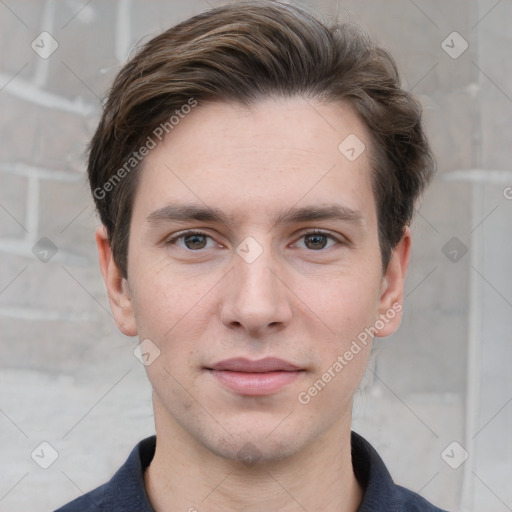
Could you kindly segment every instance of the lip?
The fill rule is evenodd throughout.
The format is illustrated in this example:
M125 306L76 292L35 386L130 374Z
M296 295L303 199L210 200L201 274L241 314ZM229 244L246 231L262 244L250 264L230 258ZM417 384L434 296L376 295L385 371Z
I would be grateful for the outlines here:
M285 387L299 377L305 370L287 361L277 358L270 357L254 361L244 358L234 358L218 362L212 366L206 368L216 379L221 385L238 394L253 396L261 396L273 394Z
M257 373L281 371L296 371L302 369L287 361L273 357L269 357L254 361L249 359L239 357L241 358L233 358L221 361L207 368L213 370L223 370L237 372Z

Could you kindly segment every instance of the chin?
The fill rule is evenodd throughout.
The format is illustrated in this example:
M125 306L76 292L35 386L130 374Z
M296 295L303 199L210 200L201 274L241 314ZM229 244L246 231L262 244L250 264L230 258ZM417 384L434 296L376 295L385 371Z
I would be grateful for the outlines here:
M243 463L248 466L252 466L256 464L277 462L288 458L294 455L300 450L301 444L299 439L295 436L288 433L281 433L281 439L269 439L268 430L258 433L253 430L250 432L237 434L229 437L225 437L215 442L211 442L205 443L205 446L216 455L225 459Z

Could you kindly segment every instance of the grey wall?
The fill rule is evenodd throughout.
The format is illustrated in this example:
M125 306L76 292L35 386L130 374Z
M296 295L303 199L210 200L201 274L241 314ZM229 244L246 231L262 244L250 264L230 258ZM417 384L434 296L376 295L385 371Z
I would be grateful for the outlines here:
M11 1L0 2L0 361L0 509L5 511L50 510L108 479L139 439L153 432L149 386L142 366L132 353L137 341L120 335L114 326L98 269L93 234L97 221L85 180L84 149L98 120L100 100L133 46L173 24L220 2L208 1ZM401 329L394 337L376 342L376 355L355 406L354 429L366 436L381 453L397 481L450 510L503 512L512 510L512 379L507 371L512 361L512 232L512 62L512 0L420 0L312 1L301 4L326 17L352 17L395 55L406 87L418 95L425 108L425 123L437 157L439 173L422 202L415 221L413 257L406 287L405 318ZM46 30L56 42L39 34ZM55 53L46 55L58 43Z

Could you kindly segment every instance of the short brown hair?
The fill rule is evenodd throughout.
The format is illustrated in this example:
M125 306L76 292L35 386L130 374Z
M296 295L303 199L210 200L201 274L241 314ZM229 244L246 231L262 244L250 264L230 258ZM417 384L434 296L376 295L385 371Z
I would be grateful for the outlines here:
M434 161L422 126L420 105L409 93L401 89L396 64L388 53L371 42L366 34L352 24L338 23L328 26L300 8L276 1L251 1L222 6L193 17L167 30L149 41L125 64L116 77L104 107L102 118L89 146L88 172L90 185L101 220L107 230L115 261L124 277L127 277L127 255L132 206L143 159L137 151L149 143L159 126L171 127L170 117L192 101L211 100L251 104L266 96L301 96L324 102L349 102L371 132L373 142L371 150L372 183L379 223L379 238L383 267L387 267L391 253L413 216L415 202L434 172Z

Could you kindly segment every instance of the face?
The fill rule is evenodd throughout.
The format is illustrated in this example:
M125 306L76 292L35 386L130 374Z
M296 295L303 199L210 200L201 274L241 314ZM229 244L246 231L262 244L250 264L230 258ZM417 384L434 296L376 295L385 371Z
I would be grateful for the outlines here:
M193 109L146 158L134 202L128 254L128 277L125 283L114 264L102 230L97 235L101 264L117 325L126 334L140 336L154 361L145 368L154 390L156 429L164 427L194 446L227 458L241 458L249 445L262 459L277 460L305 449L321 437L350 427L352 398L364 372L371 346L371 334L387 336L398 328L410 237L408 229L394 252L385 275L382 271L375 200L372 192L368 154L372 147L368 132L350 106L281 98L262 100L250 109L233 104L207 102ZM351 134L367 147L357 159L342 143Z

